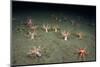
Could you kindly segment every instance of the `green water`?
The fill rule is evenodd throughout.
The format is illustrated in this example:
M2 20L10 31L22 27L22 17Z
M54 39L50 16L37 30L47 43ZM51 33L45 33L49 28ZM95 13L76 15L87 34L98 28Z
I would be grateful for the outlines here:
M95 25L92 25L96 23L94 20L94 19L89 18L82 15L67 14L59 13L41 12L31 12L33 13L29 13L25 14L26 13L20 14L14 14L12 18L15 18L15 20L12 20L12 45L11 52L12 58L11 56L12 62L12 64L18 65L35 64L39 64L54 63L71 62L75 62L82 61L77 56L77 49L82 48L86 48L86 50L88 53L84 61L94 61L96 60L96 56L95 54L96 50L95 37ZM24 24L26 22L27 18L25 18L29 15L30 15L32 20L34 24L38 25L37 31L37 35L34 40L31 40L31 39L24 36L26 33L27 32L26 27ZM54 25L55 23L54 18L53 20L51 16L52 14L56 15L62 21L57 21L56 24L58 24L60 28L61 29L57 32L53 32L55 31L51 30L47 33L42 29L41 30L41 25L44 24ZM42 51L42 57L38 58L33 58L27 57L27 53L30 48L36 46L36 47L41 46L43 48ZM62 36L61 35L61 31L62 31L64 30L68 31L72 33L69 37L68 41L63 40ZM80 40L74 35L73 34L77 32L82 32L86 35L84 35L82 40ZM71 24L71 20L73 20L76 22L74 23L79 23L79 26L73 25ZM21 30L22 31L19 31L15 30L19 27ZM63 16L67 17L66 21L65 19L64 21ZM24 29L23 31L22 29L23 27Z

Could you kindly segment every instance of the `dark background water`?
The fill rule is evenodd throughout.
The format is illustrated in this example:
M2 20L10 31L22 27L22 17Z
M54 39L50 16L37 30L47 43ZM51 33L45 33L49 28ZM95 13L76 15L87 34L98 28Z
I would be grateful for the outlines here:
M13 13L21 13L25 12L25 13L34 11L32 12L57 12L70 13L79 14L93 17L96 17L96 6L92 6L91 4L91 6L87 5L79 5L65 4L61 4L51 3L53 4L49 3L43 3L39 2L41 3L37 2L32 3L34 2L23 2L13 1L12 4L13 7L12 8Z
M19 11L23 11L21 12L26 11L33 11L31 10L38 11L47 11L45 10L50 11L48 10L53 11L63 11L64 12L69 11L73 12L76 11L74 12L84 14L94 16L96 15L96 6L92 6L91 4L91 6L87 5L79 5L65 4L61 4L51 3L53 4L49 3L43 3L39 2L41 3L37 2L32 3L34 2L23 2L13 1L12 6L13 4L13 10L14 12Z

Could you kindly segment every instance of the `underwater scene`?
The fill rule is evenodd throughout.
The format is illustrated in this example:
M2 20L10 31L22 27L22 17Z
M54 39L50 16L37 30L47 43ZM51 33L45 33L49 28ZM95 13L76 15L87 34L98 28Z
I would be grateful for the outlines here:
M61 4L51 3L30 2L13 1L12 2L12 8L11 27L11 64L13 65L17 65L42 64L64 63L80 62L95 61L96 61L96 6L82 5Z

